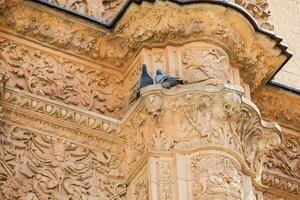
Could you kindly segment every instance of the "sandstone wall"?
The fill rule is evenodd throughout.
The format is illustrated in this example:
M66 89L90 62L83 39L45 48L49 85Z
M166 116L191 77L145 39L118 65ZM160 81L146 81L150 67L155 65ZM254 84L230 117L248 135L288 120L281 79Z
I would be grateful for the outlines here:
M300 0L288 0L284 1L280 0L269 0L270 5L271 17L270 19L272 24L273 24L275 29L275 33L282 37L284 42L288 45L289 49L293 54L293 56L289 62L284 66L280 72L276 75L275 80L279 81L296 88L300 89Z

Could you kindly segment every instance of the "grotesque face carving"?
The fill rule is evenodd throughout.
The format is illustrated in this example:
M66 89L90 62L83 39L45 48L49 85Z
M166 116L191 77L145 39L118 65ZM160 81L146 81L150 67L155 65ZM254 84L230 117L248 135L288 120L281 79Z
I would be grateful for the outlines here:
M224 100L223 102L225 114L229 117L230 116L235 112L236 112L239 107L241 104L241 99L239 95L235 93L226 93L224 96Z
M162 98L156 95L150 95L146 97L145 102L145 106L146 112L150 117L156 121L158 121L159 117L163 114L163 103Z

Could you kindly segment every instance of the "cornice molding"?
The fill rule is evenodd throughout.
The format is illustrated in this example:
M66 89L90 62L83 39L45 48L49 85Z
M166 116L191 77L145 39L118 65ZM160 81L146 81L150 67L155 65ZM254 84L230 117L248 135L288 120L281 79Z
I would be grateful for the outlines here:
M266 172L264 172L262 176L262 183L270 188L266 191L271 193L281 195L286 197L289 199L295 199L299 198L300 192L300 183L297 181L291 180L281 176L278 176L278 175Z
M263 117L267 119L277 121L281 125L285 127L299 131L300 127L299 120L300 122L300 99L299 95L295 94L271 85L267 85L262 87L258 90L253 93L252 98L253 102L258 106L261 111Z
M3 95L3 99L2 104L4 112L2 118L6 120L11 121L24 126L31 124L40 131L51 133L61 137L69 139L84 145L93 146L97 148L102 146L103 143L108 143L104 140L114 143L120 144L125 143L125 137L122 128L122 123L118 120L94 113L81 110L81 111L77 108L68 106L40 97L31 94L27 94L23 92L6 89Z
M238 5L225 1L201 1L167 2L158 1L153 3L145 2L140 2L140 5L135 4L131 4L117 23L115 23L112 30L104 28L92 26L78 22L74 18L68 19L61 18L59 14L50 12L39 5L33 5L30 3L19 3L18 6L7 9L2 13L2 31L22 37L35 42L46 44L57 50L67 52L98 63L106 66L128 68L134 57L139 53L143 46L147 46L151 47L158 46L162 47L172 44L177 45L199 40L210 40L223 43L224 47L228 49L233 56L232 65L240 67L242 76L252 89L256 88L259 84L267 82L273 75L291 56L286 50L285 46L281 44L281 39L271 33L260 28L251 15ZM181 20L174 20L175 13ZM184 5L181 9L180 5ZM268 63L264 62L268 59ZM197 12L200 10L204 12Z

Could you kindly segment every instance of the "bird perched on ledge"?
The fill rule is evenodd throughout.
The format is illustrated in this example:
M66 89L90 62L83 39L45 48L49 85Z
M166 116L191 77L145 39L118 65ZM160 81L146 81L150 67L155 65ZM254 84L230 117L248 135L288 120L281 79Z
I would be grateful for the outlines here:
M140 89L149 85L153 85L154 84L154 80L153 79L149 74L147 70L147 68L146 64L143 64L142 67L142 71L140 79L139 80L138 87L139 91Z
M135 91L135 95L133 99L130 101L131 103L138 99L140 96L140 90L144 87L155 84L153 79L149 74L147 70L147 68L146 64L143 64L142 67L142 72L140 78L138 82L137 87Z
M179 84L184 84L184 82L181 78L168 76L166 75L164 75L163 71L159 69L157 69L155 79L155 83L157 84L161 84L162 87L168 89L169 89Z

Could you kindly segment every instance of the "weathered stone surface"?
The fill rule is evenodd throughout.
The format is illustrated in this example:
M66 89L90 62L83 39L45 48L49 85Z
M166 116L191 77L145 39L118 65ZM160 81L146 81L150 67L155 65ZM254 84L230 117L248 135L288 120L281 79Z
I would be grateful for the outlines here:
M234 1L244 7L257 19L257 24L246 11L226 1L201 1L191 4L161 1L131 4L122 18L109 29L93 25L86 21L29 1L5 1L0 2L0 92L1 96L0 135L0 199L9 200L63 199L138 200L190 200L215 199L230 200L297 199L299 195L299 136L297 130L297 101L288 97L281 98L282 93L261 87L285 61L289 56L277 37L257 27L272 28L269 22L268 2L264 0L256 1ZM106 22L111 22L126 1L49 1L52 3ZM146 64L153 79L157 69L161 69L168 75L183 78L184 84L168 89L156 84L141 89L139 98L136 91L142 64ZM262 117L284 124L283 135L277 123L264 121ZM274 101L275 108L270 108L269 100L278 93ZM251 98L262 109L262 116L255 104L251 102Z

